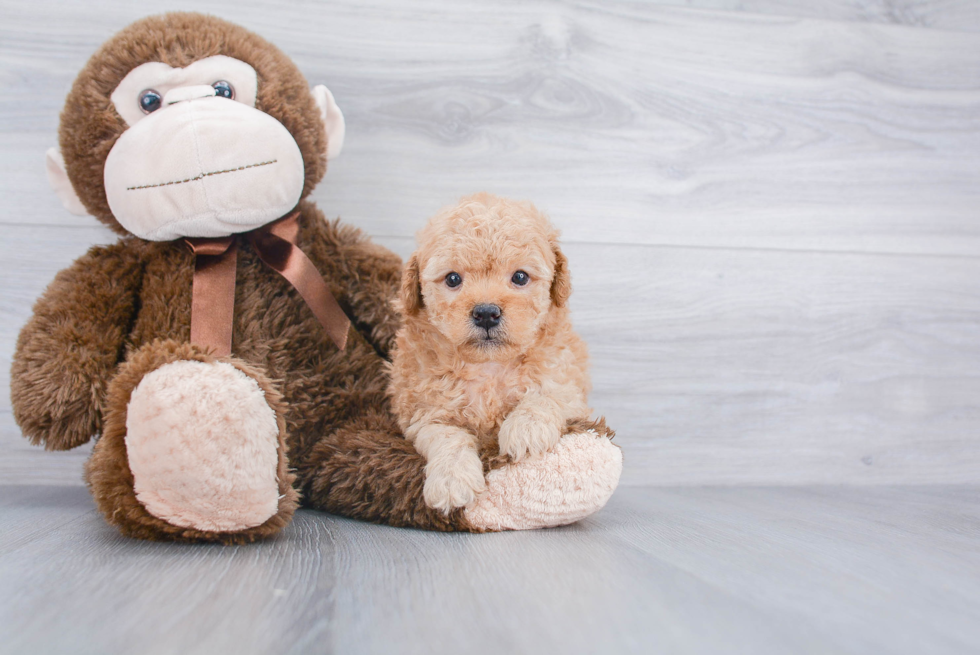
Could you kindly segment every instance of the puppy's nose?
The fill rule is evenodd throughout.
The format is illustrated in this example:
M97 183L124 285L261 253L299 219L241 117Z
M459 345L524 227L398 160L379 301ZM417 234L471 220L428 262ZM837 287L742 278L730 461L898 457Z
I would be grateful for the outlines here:
M498 325L500 321L501 314L501 310L499 306L490 304L481 304L474 307L472 311L473 322L479 327L488 330Z

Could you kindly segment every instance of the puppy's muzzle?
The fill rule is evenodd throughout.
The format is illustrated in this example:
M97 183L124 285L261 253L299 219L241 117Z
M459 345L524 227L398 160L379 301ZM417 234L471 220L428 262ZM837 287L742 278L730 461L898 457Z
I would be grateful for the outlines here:
M501 310L499 306L491 304L479 304L474 307L472 311L472 317L473 321L476 326L489 331L491 329L499 325L501 316Z

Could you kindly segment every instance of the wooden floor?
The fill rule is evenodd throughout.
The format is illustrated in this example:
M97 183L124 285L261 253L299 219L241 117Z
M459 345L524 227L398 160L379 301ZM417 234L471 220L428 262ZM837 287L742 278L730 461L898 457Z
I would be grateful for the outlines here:
M827 653L907 654L980 653L980 487L623 488L602 512L574 526L550 531L480 535L444 535L368 525L305 510L276 541L245 547L195 547L141 543L120 537L100 519L83 487L0 487L0 653L277 653L746 653L750 654Z

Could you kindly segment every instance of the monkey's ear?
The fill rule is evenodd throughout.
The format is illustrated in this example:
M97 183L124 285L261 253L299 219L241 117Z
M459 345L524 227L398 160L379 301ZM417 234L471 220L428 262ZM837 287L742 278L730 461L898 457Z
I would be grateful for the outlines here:
M558 307L564 307L571 293L571 282L567 259L557 245L553 246L556 257L556 262L550 292L553 303Z
M328 161L337 157L342 149L345 136L345 119L332 94L326 86L318 85L312 89L312 94L327 132L328 145L326 154Z
M408 261L403 271L401 290L401 302L403 311L406 315L413 316L417 314L424 306L421 287L420 273L417 255L413 254Z
M88 215L88 211L81 202L72 186L68 176L63 158L57 147L51 147L46 154L46 171L49 183L67 210L73 214L83 216Z

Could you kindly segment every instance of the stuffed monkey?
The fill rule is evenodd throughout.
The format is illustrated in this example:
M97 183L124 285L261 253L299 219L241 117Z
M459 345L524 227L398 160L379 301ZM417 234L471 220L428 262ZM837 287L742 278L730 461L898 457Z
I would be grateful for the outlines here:
M327 161L341 151L344 119L326 87L310 88L294 64L276 47L244 29L210 16L176 13L139 20L103 44L77 76L60 119L60 149L48 151L48 177L69 211L91 214L121 236L115 244L93 249L57 275L18 338L11 379L13 411L27 439L53 450L71 449L97 437L85 478L102 515L126 535L144 539L241 543L273 535L288 523L298 503L367 521L437 530L481 531L566 524L600 509L617 485L622 458L604 425L571 426L555 451L536 461L514 463L485 452L489 491L473 505L444 515L423 502L424 462L400 433L386 397L386 358L399 322L391 304L400 282L400 259L351 227L327 220L307 197L325 173Z

